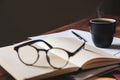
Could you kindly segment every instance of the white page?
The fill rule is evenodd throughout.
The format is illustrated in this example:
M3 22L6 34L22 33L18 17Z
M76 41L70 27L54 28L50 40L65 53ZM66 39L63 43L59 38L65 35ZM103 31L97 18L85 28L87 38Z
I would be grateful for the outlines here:
M87 40L87 44L89 44L94 47L95 47L95 46L92 40L90 32L83 31L81 30L74 29L70 29L68 30L56 33L54 33L45 35L30 37L29 38L33 40L38 39L42 39L52 37L71 37L79 39L70 31L73 31L80 35L81 36L85 39ZM112 55L114 55L118 57L120 57L120 38L118 38L114 37L113 41L110 48L100 48L96 47L97 49L101 49L101 50L106 52Z

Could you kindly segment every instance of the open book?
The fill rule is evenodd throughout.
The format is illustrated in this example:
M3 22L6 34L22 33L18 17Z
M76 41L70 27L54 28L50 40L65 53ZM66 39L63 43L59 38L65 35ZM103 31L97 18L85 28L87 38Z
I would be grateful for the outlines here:
M62 69L57 69L53 67L49 64L49 62L46 57L46 53L44 51L43 53L39 52L40 58L39 56L39 60L33 65L35 66L30 66L23 64L18 57L18 53L14 50L14 47L25 43L30 41L27 41L23 42L6 47L0 48L0 65L7 71L16 79L19 80L32 79L34 80L40 78L38 79L42 79L50 77L59 75L76 71L80 69L80 68L84 70L85 69L89 69L104 66L109 65L116 64L120 63L120 58L117 56L115 56L106 52L105 51L98 48L94 47L87 43L85 45L82 49L79 49L83 44L84 42L81 40L71 37L52 37L48 38L44 38L41 40L43 40L50 44L54 48L58 48L63 49L67 51L68 51L74 55L70 56L69 55L69 59L65 59L66 54L65 56L62 52L56 51L55 50L51 52L52 54L52 58L56 59L56 62L59 57L61 61L60 60L57 64L55 62L55 66L59 66L61 63L62 60L63 61L69 62L64 66L60 68ZM41 43L36 43L31 45L33 46L40 49L49 50L49 48L45 45ZM80 50L78 51L74 54L73 53L78 49ZM29 54L26 53L29 59ZM63 55L59 55L56 53L59 53ZM27 52L27 49L26 50Z

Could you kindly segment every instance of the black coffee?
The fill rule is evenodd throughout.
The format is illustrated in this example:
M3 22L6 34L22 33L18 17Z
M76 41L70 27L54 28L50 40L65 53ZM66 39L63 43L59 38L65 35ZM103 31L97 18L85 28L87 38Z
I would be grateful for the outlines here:
M102 24L107 24L114 23L116 21L114 19L104 18L98 18L90 20L91 23L95 23L99 24L97 23L101 24L104 23Z
M93 22L104 23L112 23L112 22L104 20L93 20Z

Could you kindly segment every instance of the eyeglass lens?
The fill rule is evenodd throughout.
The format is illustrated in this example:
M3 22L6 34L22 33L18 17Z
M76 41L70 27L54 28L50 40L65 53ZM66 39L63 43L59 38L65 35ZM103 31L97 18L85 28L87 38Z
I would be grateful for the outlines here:
M47 55L49 59L50 65L56 68L61 68L65 66L67 64L69 57L67 52L61 49L53 49L55 48L51 49L47 52Z
M30 64L30 65L35 63L38 57L38 53L37 50L34 50L36 49L31 46L27 46L29 45L21 47L20 47L18 51L18 54L21 61L26 64Z

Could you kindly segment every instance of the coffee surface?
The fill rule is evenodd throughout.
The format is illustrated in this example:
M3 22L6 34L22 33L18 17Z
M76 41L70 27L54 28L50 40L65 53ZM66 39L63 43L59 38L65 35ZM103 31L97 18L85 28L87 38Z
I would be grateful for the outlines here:
M111 21L101 20L94 20L91 22L98 23L113 23Z

